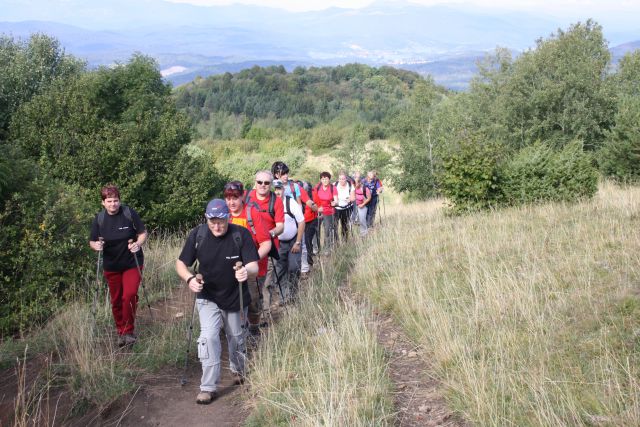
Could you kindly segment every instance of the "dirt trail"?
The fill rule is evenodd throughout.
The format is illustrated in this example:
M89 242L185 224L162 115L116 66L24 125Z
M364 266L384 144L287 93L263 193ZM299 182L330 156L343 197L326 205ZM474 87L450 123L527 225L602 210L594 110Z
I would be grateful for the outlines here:
M96 425L143 426L175 426L179 425L198 426L240 426L249 414L249 408L246 403L249 395L247 386L234 384L229 368L227 345L224 333L221 333L222 348L221 379L217 397L210 405L199 405L195 401L199 391L201 368L195 349L196 334L193 338L187 373L187 384L181 387L182 368L163 368L160 372L138 379L140 386L132 393L120 399L94 421ZM187 316L191 315L192 294L183 286L174 296L160 307L153 307L162 313L158 317L167 321L174 318L180 312Z
M194 402L199 389L201 368L192 342L186 386L181 386L182 369L174 367L161 369L158 373L146 375L137 379L138 388L133 392L118 399L105 409L91 411L80 418L65 419L71 404L65 390L59 390L48 397L48 407L57 409L55 424L78 426L174 426L178 425L201 426L237 426L243 424L250 412L249 400L251 396L247 386L234 385L228 367L226 343L223 337L222 376L218 398L209 405L199 405ZM384 347L389 357L388 373L395 386L395 401L397 413L394 425L400 426L467 426L465 422L457 418L447 407L442 396L440 384L428 375L430 368L424 360L424 353L417 349L389 315L379 314L373 319L380 344ZM170 300L154 303L154 322L171 322L179 311L187 316L191 314L192 294L183 286ZM6 411L11 410L16 387L8 385L15 382L15 368L3 372L0 426L9 425ZM346 286L339 290L344 299L361 299ZM140 310L140 323L148 322L146 310ZM29 365L34 368L42 364L42 358L35 358ZM277 309L273 314L276 321L281 313ZM28 369L31 377L36 369Z
M413 344L402 330L398 327L390 316L385 314L378 314L376 318L376 328L379 343L384 347L390 358L388 372L395 386L396 392L394 398L397 410L396 425L404 427L417 426L467 426L465 422L454 415L447 406L442 396L442 392L440 383L427 375L430 370L428 364L423 360L424 356L423 352Z

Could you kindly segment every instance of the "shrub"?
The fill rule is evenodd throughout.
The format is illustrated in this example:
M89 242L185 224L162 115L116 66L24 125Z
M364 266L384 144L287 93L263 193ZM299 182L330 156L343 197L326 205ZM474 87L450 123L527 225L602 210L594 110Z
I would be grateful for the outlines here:
M618 110L615 117L616 125L607 135L608 139L598 154L599 165L603 174L621 182L639 182L640 176L640 96L623 96L618 103Z
M591 157L583 151L582 144L578 142L572 142L559 151L555 151L547 145L539 142L532 146L524 148L513 157L505 167L502 183L502 191L508 203L515 204L549 200L558 201L574 201L581 198L590 197L597 191L598 174L591 161Z
M85 283L85 276L95 258L88 245L88 225L97 209L89 200L87 191L77 186L63 185L56 180L43 180L32 181L24 192L13 194L0 214L0 223L3 231L0 235L0 295L0 335L4 336L47 319L57 308Z
M476 137L462 136L443 157L443 167L440 178L443 193L449 200L455 211L459 212L487 208L496 205L500 198L499 185L498 181L499 173L500 145L496 143L479 141Z
M313 133L309 143L309 148L315 151L329 149L341 143L343 139L342 133L337 129L330 126L327 125L316 128Z

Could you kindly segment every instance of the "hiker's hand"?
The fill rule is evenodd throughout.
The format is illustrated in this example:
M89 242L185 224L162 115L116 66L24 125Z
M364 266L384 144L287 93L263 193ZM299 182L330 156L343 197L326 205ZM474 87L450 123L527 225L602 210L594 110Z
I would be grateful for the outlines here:
M317 211L317 213L322 214L323 212L323 207L319 207Z
M203 281L200 277L196 276L188 282L189 289L193 292L197 293L198 292L202 291L203 287Z
M104 241L100 240L101 241L90 241L90 247L95 251L103 251Z
M137 241L133 241L135 242L131 242L128 244L128 248L131 253L135 253L139 251L140 250L140 246L138 245Z
M295 242L291 249L291 253L299 253L301 250L301 243L297 242L296 244Z
M235 269L235 275L236 279L238 282L242 282L246 281L248 277L248 273L246 267L242 266L240 267Z

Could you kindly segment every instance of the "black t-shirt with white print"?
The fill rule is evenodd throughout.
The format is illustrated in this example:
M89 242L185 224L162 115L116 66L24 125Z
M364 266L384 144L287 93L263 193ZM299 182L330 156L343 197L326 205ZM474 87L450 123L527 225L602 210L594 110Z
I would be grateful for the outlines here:
M128 239L137 240L137 235L145 231L145 226L138 214L135 210L129 207L131 214L132 222L125 216L122 205L119 210L115 215L104 214L104 221L101 228L98 224L98 213L94 219L91 228L90 241L98 241L99 236L104 239L103 256L104 270L111 272L119 272L127 270L131 268L136 268L136 264L133 255L128 248ZM142 249L137 252L137 257L141 267L144 263L144 257Z
M195 245L198 227L194 228L190 233L178 259L188 266L193 265L197 258L199 262L199 273L203 275L204 287L197 297L215 302L220 309L227 311L239 311L239 287L235 277L234 266L238 260L245 264L260 260L249 229L230 223L227 231L224 236L216 237L208 228L196 253ZM250 296L246 282L243 287L243 306L248 306L250 302ZM235 232L240 233L242 242L239 250L233 236Z

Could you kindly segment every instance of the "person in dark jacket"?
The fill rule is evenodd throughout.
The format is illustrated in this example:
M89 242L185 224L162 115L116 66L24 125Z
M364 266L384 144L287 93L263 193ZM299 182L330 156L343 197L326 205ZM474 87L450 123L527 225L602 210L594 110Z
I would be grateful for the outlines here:
M142 248L148 235L144 224L135 210L120 203L120 194L118 188L114 185L106 185L101 190L103 210L97 214L92 223L90 235L90 247L96 251L103 251L103 274L107 281L109 289L112 312L117 329L119 346L130 345L134 344L136 340L135 329L135 318L138 301L138 289L142 280L134 257L136 257L141 270L144 265L144 258Z

